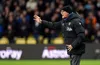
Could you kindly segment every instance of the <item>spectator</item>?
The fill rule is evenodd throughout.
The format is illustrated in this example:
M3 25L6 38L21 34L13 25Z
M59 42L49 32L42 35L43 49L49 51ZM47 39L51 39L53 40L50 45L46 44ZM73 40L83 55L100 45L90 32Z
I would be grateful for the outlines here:
M81 21L84 26L85 24L85 19L84 14L80 13Z
M4 12L3 11L3 7L0 3L0 13Z
M89 40L90 38L90 41L93 41L95 39L91 40L91 38L95 36L95 33L96 29L95 31L97 20L93 13L94 12L90 12L89 11L88 16L86 19L86 24L85 22L86 26L85 26L88 33L88 35L86 35Z
M26 10L26 1L24 0L18 0L19 5L22 10Z
M100 43L100 28L97 32L96 39L96 43Z
M100 10L100 0L95 0L97 1L96 4L97 10Z
M96 25L96 34L95 41L96 43L100 43L100 24L98 22Z
M37 4L39 11L44 11L45 9L45 4L43 0L39 0L38 2L38 6Z
M78 4L77 12L78 11L80 13L84 13L84 7L81 2Z
M29 34L29 22L27 22L27 20L23 17L21 22L19 23L18 24L18 31L20 31L18 35L20 37L27 39L27 38Z
M33 0L29 0L26 4L26 8L31 8L29 9L34 10L37 5L37 3Z
M92 9L92 1L88 1L84 8L89 11Z
M45 28L44 26L43 38L41 42L42 44L45 38L49 39L48 40L48 44L51 44L51 40L50 29L49 28Z
M97 11L97 21L100 25L100 11Z
M7 22L8 22L6 28L5 32L8 39L9 39L9 43L12 44L14 44L14 39L15 33L15 29L14 25L15 27L14 21L13 14L14 13L10 12Z
M4 30L2 29L4 29L3 26L4 28L3 23L4 21L2 15L0 13L0 38L2 38Z
M50 22L51 18L50 18L52 15L52 13L50 8L47 8L45 11L43 19L49 20Z

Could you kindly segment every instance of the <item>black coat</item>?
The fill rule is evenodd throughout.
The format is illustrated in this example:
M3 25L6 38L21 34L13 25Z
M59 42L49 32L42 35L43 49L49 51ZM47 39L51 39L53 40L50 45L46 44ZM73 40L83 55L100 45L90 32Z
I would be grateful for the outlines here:
M57 28L61 27L61 29L64 39L64 43L67 44L71 44L73 48L70 52L68 50L68 54L83 54L85 51L85 44L83 43L85 36L84 32L85 30L82 24L81 23L81 19L79 15L75 13L71 13L68 17L67 19L63 19L62 21L53 23L51 22L49 22L44 20L41 22L49 27L53 28Z

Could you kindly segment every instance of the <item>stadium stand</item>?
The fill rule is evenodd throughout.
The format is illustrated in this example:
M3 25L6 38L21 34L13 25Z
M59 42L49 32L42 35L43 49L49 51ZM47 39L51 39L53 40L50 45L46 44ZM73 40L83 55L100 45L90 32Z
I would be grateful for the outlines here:
M93 42L100 43L100 0L0 0L0 35L1 41L0 39L0 44L39 44L40 42L40 45L42 40L44 43L45 44L50 44L50 42L55 44L59 43L57 44L63 43L63 39L58 37L60 34L59 29L55 30L47 27L42 24L39 24L34 21L33 16L35 14L39 15L42 19L54 22L60 21L61 20L61 16L60 11L63 6L70 5L79 13L82 18L83 16L82 22L84 25L85 29L86 41L89 42ZM31 38L27 38L30 36L31 34ZM54 41L51 40L54 39ZM47 39L42 39L45 38Z

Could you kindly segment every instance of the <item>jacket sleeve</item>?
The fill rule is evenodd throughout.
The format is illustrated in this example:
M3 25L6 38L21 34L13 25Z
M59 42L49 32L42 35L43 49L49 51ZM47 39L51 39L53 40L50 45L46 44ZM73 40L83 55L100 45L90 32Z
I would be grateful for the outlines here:
M61 27L61 22L59 21L60 22L55 22L53 23L48 21L42 20L42 24L43 24L49 27L50 28L54 28L55 29Z
M82 43L85 38L85 30L80 21L81 20L76 20L78 21L74 21L73 26L75 30L75 32L77 35L77 37L72 44L72 47L75 48Z

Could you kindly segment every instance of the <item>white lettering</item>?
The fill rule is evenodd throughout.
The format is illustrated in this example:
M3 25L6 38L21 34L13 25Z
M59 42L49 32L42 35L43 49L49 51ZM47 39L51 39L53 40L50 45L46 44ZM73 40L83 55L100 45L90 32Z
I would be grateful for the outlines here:
M22 55L22 51L20 49L18 52L17 50L16 56L17 54L16 59L17 60L19 60L20 59Z
M22 54L22 50L13 50L9 47L8 46L6 50L0 50L0 58L3 59L10 59L8 58L19 60L21 58Z
M6 53L3 49L0 53L0 55L2 59L6 58Z
M52 50L44 49L42 54L42 58L50 58L48 59L56 58L54 59L61 58L69 58L69 54L68 56L67 51L66 49L60 50L54 49Z

